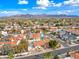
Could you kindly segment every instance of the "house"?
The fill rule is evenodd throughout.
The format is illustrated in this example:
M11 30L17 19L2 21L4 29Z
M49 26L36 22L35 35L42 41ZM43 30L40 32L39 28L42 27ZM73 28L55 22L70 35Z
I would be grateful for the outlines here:
M41 30L40 32L34 33L31 34L31 38L38 40L43 39L44 39L44 34Z
M77 35L79 35L79 29L67 29L67 31L73 33Z
M7 31L2 31L2 35L4 36L8 36L8 35Z
M72 54L71 52L71 57L73 57L73 59L79 59L79 52L73 52Z
M17 41L13 40L6 42L0 42L0 47L1 49L3 45L6 44L11 44L9 45L13 46L17 44Z
M48 45L49 40L47 39L43 39L45 40L41 40L36 42L35 41L33 45L34 47L39 46L41 47L46 45L47 43Z
M40 39L40 33L33 33L32 36L33 39Z
M24 34L20 34L11 36L1 38L5 40L1 40L0 43L0 47L1 47L5 44L10 44L11 46L18 45L21 40L26 38ZM3 32L4 35L6 32Z
M45 38L45 34L41 31L36 33L31 33L31 40L28 40L29 44L28 49L29 51L34 48L41 47L39 48L44 47L42 48L47 47L48 47L48 44L49 40L46 36Z
M65 30L60 30L58 31L59 33L59 37L63 40L70 40L71 41L76 39L78 37L72 33Z
M51 31L55 32L58 28L59 27L51 26L50 28L50 32Z

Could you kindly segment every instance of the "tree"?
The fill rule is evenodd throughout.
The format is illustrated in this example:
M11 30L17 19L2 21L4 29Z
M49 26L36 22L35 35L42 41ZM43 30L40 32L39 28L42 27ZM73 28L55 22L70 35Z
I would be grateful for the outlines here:
M20 40L22 41L16 46L13 46L13 49L14 53L18 53L27 52L28 50L28 41L27 41L23 39L24 40Z
M21 52L28 51L28 41L24 40L21 40L21 41L18 46L18 48L20 51Z
M54 35L58 34L55 32L50 33L53 35Z
M14 29L11 30L13 34L14 33L17 31Z
M0 38L3 36L0 32Z
M55 58L53 59L59 59L61 58L57 55L53 57Z
M14 56L13 51L10 51L8 54L8 59L14 59Z
M14 53L17 54L15 53L20 53L21 50L20 49L18 46L14 46L13 49Z
M51 59L52 55L50 52L46 52L48 53L44 53L44 59Z
M50 40L49 44L50 48L56 49L58 45L58 42L55 40Z

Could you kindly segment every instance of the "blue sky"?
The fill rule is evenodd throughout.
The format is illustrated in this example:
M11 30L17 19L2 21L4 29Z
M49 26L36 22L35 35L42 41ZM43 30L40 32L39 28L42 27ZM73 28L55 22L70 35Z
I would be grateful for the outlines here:
M0 3L0 16L7 16L19 14L49 14L56 15L61 14L74 15L79 15L79 0L1 0Z

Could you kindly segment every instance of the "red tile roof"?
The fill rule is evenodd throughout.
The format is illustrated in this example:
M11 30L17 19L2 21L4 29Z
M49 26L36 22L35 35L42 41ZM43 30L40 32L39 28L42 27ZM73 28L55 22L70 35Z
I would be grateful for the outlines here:
M73 57L75 59L79 59L79 53L75 52L73 53L71 53L71 57Z
M79 30L77 29L67 29L68 32L73 32L71 33L78 34L79 36Z
M37 41L39 42L34 42L34 47L39 46L43 46L44 45L43 41Z
M51 29L50 30L52 31L56 31L58 28L54 26L53 26L49 28Z
M6 44L15 45L17 44L18 40L22 39L23 37L22 33L21 35L19 35L16 37L10 37L9 40L11 41L5 42L0 42L0 45Z
M5 44L16 45L17 41L10 41L8 42L0 42L0 46L1 45Z
M47 39L43 40L35 42L34 43L34 47L38 46L42 46L49 42L49 40Z
M7 44L13 45L12 46L17 44L18 40L20 40L24 38L24 36L25 35L21 34L16 37L13 37L7 38L11 41L5 42L0 42L0 45ZM2 47L1 45L0 47Z
M34 33L33 35L32 33L32 38L34 38L35 39L40 37L40 33Z

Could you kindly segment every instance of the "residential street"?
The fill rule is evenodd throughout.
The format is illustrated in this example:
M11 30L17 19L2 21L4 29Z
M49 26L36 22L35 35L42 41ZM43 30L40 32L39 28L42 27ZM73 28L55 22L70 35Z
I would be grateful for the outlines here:
M49 50L50 53L51 51L53 55L59 55L69 52L79 50L79 45L70 47L66 48L63 48L58 50L54 50L54 51ZM35 53L31 56L27 56L29 57L24 56L15 58L16 59L38 59L36 58L41 59L42 59L43 55L43 53L45 53L49 51L44 51L42 52ZM35 56L38 55L40 56Z

